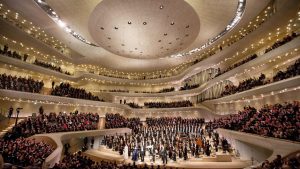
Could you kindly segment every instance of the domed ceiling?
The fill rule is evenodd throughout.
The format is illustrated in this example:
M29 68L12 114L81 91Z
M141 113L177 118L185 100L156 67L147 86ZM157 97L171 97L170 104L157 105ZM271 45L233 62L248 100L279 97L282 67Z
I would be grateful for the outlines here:
M90 35L98 45L115 54L131 58L145 59L160 58L173 54L184 49L194 41L198 35L200 28L200 23L198 15L190 5L184 1L180 0L128 0L124 1L116 0L104 0L98 4L90 15L88 25Z
M4 3L21 14L50 34L68 46L71 50L72 55L66 56L76 64L89 64L107 68L113 70L132 72L147 72L165 69L173 68L191 59L193 56L202 53L198 49L225 30L235 17L241 0L62 0L32 0L28 1L12 0L0 0ZM266 7L270 0L247 0L244 13L240 20L234 29L238 29L257 16L259 12ZM230 37L234 31L229 31L223 37ZM64 22L55 21L52 16L56 16ZM48 4L44 9L40 4ZM193 53L189 53L197 48L197 52ZM182 57L172 57L174 56L184 56Z

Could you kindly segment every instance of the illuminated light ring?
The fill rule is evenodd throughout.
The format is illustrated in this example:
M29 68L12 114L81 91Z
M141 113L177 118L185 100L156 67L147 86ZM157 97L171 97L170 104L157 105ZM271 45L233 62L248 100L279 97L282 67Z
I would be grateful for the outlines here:
M241 19L245 11L246 1L247 0L238 0L237 11L236 9L235 16L229 23L223 31L213 38L209 39L205 44L198 48L193 49L188 52L182 54L178 54L172 55L168 57L161 58L159 59L170 58L179 58L191 55L202 50L206 48L215 42L223 36L237 25ZM91 46L100 47L88 41L80 35L71 29L70 26L66 25L60 18L52 8L43 0L34 0L34 1L40 8L46 12L49 17L67 32L77 39Z
M49 17L60 27L65 31L70 34L77 39L84 43L95 47L100 47L95 44L92 43L87 40L81 35L77 33L73 30L72 30L70 26L66 25L66 23L60 19L60 18L54 10L43 0L34 0L35 3L45 12L46 12Z
M205 44L198 48L193 49L188 52L182 54L178 54L172 55L168 58L178 58L191 55L204 49L209 46L215 42L223 36L228 32L231 30L238 24L242 17L245 11L246 1L247 0L238 0L238 2L237 9L235 13L235 17L231 20L224 30L218 34L218 35L213 38L209 39Z

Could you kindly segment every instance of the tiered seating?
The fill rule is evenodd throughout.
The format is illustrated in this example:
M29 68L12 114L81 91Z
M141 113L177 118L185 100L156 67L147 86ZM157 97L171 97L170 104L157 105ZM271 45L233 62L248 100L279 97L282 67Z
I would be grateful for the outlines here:
M74 98L89 100L98 101L104 101L104 100L99 98L98 96L94 96L91 92L87 92L85 89L81 89L73 87L68 83L61 83L61 84L57 86L51 91L51 95L67 97Z
M297 35L294 31L291 35L288 35L281 40L280 40L276 42L270 47L265 50L265 53L267 53L273 50L274 49L275 49L291 41L300 35L298 33Z
M0 74L0 89L14 90L18 91L36 93L40 93L41 89L42 89L44 84L43 81L38 81L34 80L31 78L26 78L14 76L4 74Z
M185 84L184 86L180 87L180 91L187 90L189 90L197 88L201 85L197 84L195 84L191 85Z
M13 58L20 60L22 60L22 56L20 55L15 51L10 51L7 45L4 45L3 51L0 47L0 54ZM26 53L24 56L24 60L25 62L28 56Z
M80 113L76 114L74 113L66 114L61 112L58 114L54 113L50 113L49 115L42 114L37 116L38 117L29 117L23 121L19 123L16 127L14 127L12 131L7 133L5 136L6 139L10 139L22 137L27 137L31 136L35 134L47 133L60 132L75 131L92 130L97 129L99 120L99 115L95 113Z
M145 107L150 108L170 108L185 107L190 107L194 105L188 100L185 101L181 101L169 102L145 102L144 105Z
M226 70L221 71L219 67L218 71L219 70L217 75L215 77L219 76L231 70L244 64L250 61L255 59L256 57L257 59L257 55L256 54L252 54L254 55L251 55L239 62L232 65L225 69Z
M266 105L259 110L252 107L245 107L243 111L241 111L237 114L232 115L218 119L216 119L207 125L213 128L222 128L244 132L250 133L257 134L261 136L273 137L277 138L290 140L295 141L300 141L300 138L299 127L300 129L299 102L295 102L291 103L278 104L270 105Z
M64 71L60 68L62 67L55 66L50 63L45 62L41 61L40 61L36 59L34 63L36 65L49 69L62 73L69 75L71 75L71 73L67 71Z
M11 140L7 140L1 139L0 142L0 151L2 155L5 162L8 163L18 166L25 167L29 166L34 167L38 167L39 169L42 165L44 161L54 150L55 149L51 146L42 141L43 142L37 142L33 139L17 138L19 139Z
M109 113L111 114L106 114L105 119L106 119L105 128L120 128L127 127L132 129L135 130L135 129L140 127L141 126L141 122L139 118L138 117L134 118L126 118L122 116L119 114L115 114Z

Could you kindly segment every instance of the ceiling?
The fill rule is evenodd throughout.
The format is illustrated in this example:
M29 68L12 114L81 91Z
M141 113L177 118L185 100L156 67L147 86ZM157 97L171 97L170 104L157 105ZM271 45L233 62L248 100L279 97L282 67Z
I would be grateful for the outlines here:
M188 47L195 39L198 35L200 28L200 22L197 14L193 8L186 2L181 0L166 0L162 1L144 0L128 0L124 1L114 0L104 0L96 6L90 15L88 23L89 32L93 39L98 45L115 54L126 57L140 59L146 59L159 58L176 53Z
M73 50L73 62L79 64L89 64L101 66L119 71L134 72L143 72L164 69L176 66L186 61L192 57L173 58L167 57L174 54L187 52L195 48L198 48L204 44L210 39L222 32L234 17L237 8L238 0L140 0L63 0L45 0L62 20L76 32L89 41L97 45L97 47L86 44L73 37L62 29L32 0L23 1L13 0L1 0L13 9L17 11L64 43ZM247 23L257 15L269 2L269 0L248 0L246 3L246 9L244 14L236 29ZM232 31L227 34L223 37L231 36Z

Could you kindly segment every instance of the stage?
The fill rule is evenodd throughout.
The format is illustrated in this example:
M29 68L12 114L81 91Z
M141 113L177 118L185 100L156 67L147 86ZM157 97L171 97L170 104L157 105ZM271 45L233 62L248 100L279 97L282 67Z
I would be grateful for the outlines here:
M217 153L217 154L211 157L208 157L204 155L202 155L198 158L191 157L187 160L179 159L179 157L176 161L168 160L168 162L166 165L167 168L192 168L190 169L200 168L205 169L203 168L210 169L240 169L251 166L251 161L245 161L228 154ZM93 149L87 150L84 154L89 157L96 161L106 160L111 161L115 161L118 163L132 163L133 165L133 161L130 159L125 160L123 156L118 154L119 153L107 148L104 146L100 146L99 150ZM136 165L146 165L144 164L156 166L161 165L162 167L163 163L160 158L156 158L155 162L154 164L150 158L150 157L145 156L144 162L141 162L139 159L136 163Z

